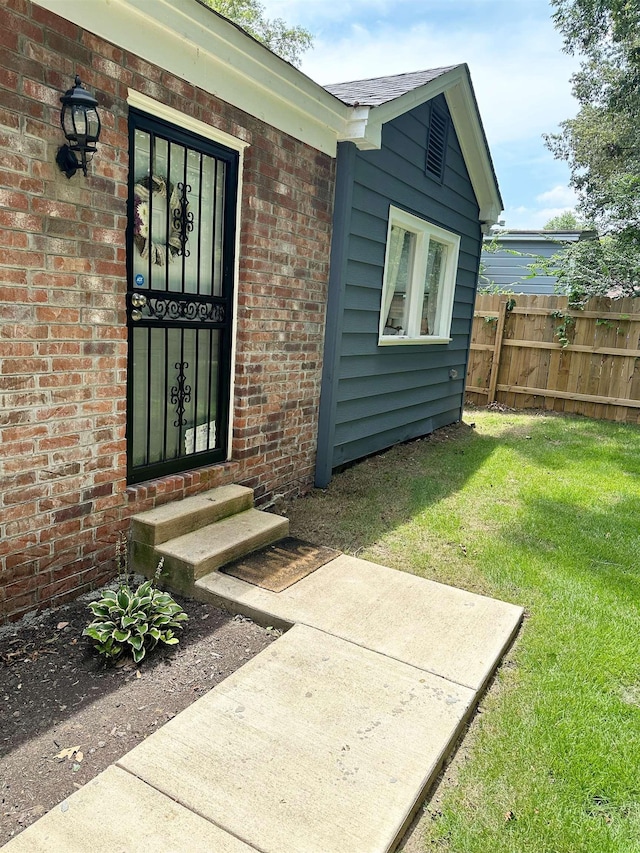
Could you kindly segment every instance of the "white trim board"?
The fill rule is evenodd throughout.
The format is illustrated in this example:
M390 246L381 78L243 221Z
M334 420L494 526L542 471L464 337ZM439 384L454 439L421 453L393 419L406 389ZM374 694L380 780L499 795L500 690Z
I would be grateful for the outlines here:
M249 143L203 122L133 89L128 89L127 102L130 106L189 131L209 139L233 150L241 152L248 147Z

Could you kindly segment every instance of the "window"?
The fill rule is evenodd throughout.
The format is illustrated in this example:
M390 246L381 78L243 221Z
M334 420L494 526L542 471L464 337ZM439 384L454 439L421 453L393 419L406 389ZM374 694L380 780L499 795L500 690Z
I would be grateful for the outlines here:
M458 236L397 208L390 208L386 251L379 336L379 344L432 343L444 343L449 341L460 240Z

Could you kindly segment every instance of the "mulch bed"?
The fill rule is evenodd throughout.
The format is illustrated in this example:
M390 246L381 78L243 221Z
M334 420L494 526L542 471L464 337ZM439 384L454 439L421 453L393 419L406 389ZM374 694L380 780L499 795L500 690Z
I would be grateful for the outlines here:
M87 607L87 597L0 629L0 846L95 776L268 645L279 633L264 629L244 617L231 616L210 605L175 597L189 615L178 646L159 648L138 667L129 660L107 669L81 633L92 617Z

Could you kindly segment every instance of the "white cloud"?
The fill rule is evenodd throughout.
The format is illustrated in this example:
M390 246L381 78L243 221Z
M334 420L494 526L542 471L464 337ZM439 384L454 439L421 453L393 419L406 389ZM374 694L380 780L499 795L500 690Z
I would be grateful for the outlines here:
M262 0L268 17L280 17L291 23L301 24L308 27L313 23L314 32L326 23L336 23L350 19L360 13L364 13L369 17L408 2L413 3L413 0L344 0L338 3L325 0Z
M555 207L531 208L524 206L519 206L512 208L507 208L501 217L505 222L505 229L510 230L538 230L543 228L549 220L566 212L568 207Z
M536 201L543 203L549 203L559 205L564 205L563 210L574 208L577 202L577 196L572 188L560 185L557 185L551 189L536 196Z
M268 17L280 17L291 23L298 24L311 28L316 32L325 25L338 23L360 16L370 20L376 16L389 15L396 17L400 14L414 18L444 14L452 21L464 13L461 7L456 16L452 16L451 0L423 0L419 8L414 0L342 0L342 2L327 2L327 0L261 0ZM496 9L495 5L513 0L462 0L463 6L472 8L485 7L489 15ZM544 0L532 0L544 6Z
M459 0L454 4L449 0L378 0L262 0L270 17L279 16L293 24L302 24L315 34L315 47L302 57L302 70L317 82L326 84L401 73L467 62L505 203L507 228L533 229L542 227L551 217L575 206L573 191L559 184L568 170L552 158L542 139L542 133L553 133L560 122L575 115L576 104L571 94L570 76L578 67L577 60L562 53L562 41L552 24L548 0Z
M534 230L543 228L550 219L560 215L568 210L574 210L577 200L575 194L572 189L561 185L556 185L550 189L536 195L534 199L538 204L530 205L507 206L502 217L505 221L505 228L515 230Z

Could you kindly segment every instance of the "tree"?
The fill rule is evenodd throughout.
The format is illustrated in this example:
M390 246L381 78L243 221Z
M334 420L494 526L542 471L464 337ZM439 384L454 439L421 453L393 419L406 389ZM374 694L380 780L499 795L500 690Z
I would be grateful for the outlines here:
M572 53L578 51L587 55L595 50L599 51L605 41L621 47L628 53L628 59L637 66L640 60L637 43L638 29L640 22L640 10L636 0L550 0L556 10L553 15L554 24L565 38L565 49Z
M640 122L640 5L635 0L552 0L555 7L554 22L565 38L565 49L571 52L582 51L583 57L579 71L572 77L573 92L580 106L576 118L561 123L561 133L548 136L547 141L554 154L568 162L572 173L571 183L579 193L581 210L606 232L628 228L640 229L640 146L638 138Z
M302 54L313 45L313 37L309 31L300 26L288 26L284 20L280 18L268 19L265 15L265 6L257 0L202 0L209 6L217 12L240 26L248 33L282 58L297 66L300 62Z
M626 252L614 236L606 236L593 240L583 240L566 244L550 258L538 257L530 267L532 276L538 275L551 276L557 279L556 289L569 297L570 304L575 307L582 307L591 297L602 296L616 298L640 296L640 253Z
M573 92L580 106L575 118L561 123L561 133L546 136L548 146L557 158L566 160L571 170L571 184L578 192L580 213L597 227L603 239L587 247L581 242L566 248L565 280L570 284L572 275L580 280L580 289L588 296L588 264L593 263L594 293L611 292L620 295L640 295L640 90L640 4L635 0L552 0L554 23L563 35L567 52L582 54L580 69L572 78ZM606 276L610 274L610 285L606 286Z
M589 226L579 218L574 210L567 210L562 213L553 217L543 226L543 230L548 231L559 231L586 230Z

